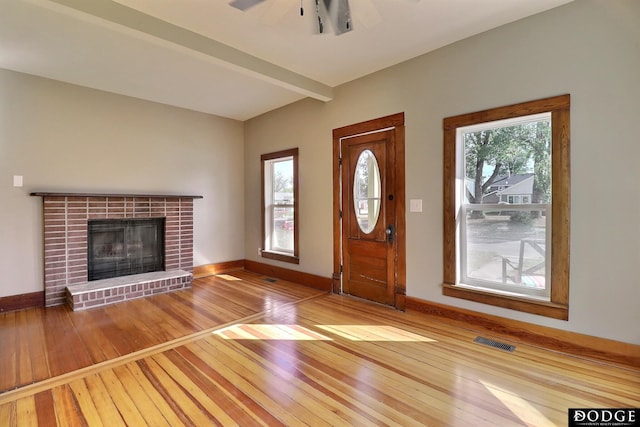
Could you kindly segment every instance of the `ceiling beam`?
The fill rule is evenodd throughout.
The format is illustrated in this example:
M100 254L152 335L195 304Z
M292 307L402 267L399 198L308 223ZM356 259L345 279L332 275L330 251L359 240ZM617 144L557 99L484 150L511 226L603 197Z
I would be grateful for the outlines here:
M329 86L251 55L207 37L151 16L110 0L26 0L31 3L50 8L75 17L155 42L178 49L188 54L195 54L219 65L272 84L321 101L330 101L333 97L333 89Z

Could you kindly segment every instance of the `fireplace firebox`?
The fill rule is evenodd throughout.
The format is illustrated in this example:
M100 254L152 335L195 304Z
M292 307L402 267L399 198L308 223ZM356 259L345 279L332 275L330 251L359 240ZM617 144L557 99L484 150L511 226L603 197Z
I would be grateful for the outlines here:
M88 281L96 280L164 270L164 240L165 218L130 218L128 219L97 219L88 221Z

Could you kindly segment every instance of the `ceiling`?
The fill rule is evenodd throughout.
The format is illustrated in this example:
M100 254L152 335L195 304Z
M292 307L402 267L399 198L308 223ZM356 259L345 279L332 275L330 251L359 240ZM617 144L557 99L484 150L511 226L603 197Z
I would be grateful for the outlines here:
M0 67L97 89L243 121L307 97L325 101L332 100L334 87L481 32L566 3L573 0L350 0L353 31L337 36L330 30L318 35L315 0L267 0L243 12L228 5L229 0L0 0ZM300 17L301 3L306 12Z

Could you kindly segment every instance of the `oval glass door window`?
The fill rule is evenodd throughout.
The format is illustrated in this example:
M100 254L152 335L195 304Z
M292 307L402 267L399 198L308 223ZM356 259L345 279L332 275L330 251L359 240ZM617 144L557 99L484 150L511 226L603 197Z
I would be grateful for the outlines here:
M367 149L360 154L356 164L354 176L353 189L353 196L355 213L359 227L363 232L368 234L374 229L378 219L380 209L381 197L381 189L380 174L377 160L372 151Z

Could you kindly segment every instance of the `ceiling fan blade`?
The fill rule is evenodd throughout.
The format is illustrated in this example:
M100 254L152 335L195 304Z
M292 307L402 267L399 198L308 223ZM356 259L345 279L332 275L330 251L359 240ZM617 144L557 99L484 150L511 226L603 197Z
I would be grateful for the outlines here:
M229 1L229 5L240 10L244 11L251 7L256 5L264 1L265 0L234 0L230 2Z
M324 4L327 11L328 17L334 29L336 36L352 30L352 24L350 10L348 0L324 0Z

